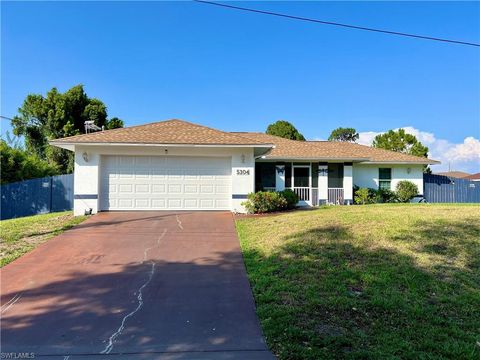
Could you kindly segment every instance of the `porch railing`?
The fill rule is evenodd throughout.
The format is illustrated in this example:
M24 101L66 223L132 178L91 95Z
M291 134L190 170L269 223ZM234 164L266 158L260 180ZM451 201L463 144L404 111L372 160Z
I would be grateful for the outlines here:
M328 203L331 204L336 204L343 205L344 203L344 189L342 188L328 188Z
M292 189L299 198L300 201L310 201L310 187L293 187Z

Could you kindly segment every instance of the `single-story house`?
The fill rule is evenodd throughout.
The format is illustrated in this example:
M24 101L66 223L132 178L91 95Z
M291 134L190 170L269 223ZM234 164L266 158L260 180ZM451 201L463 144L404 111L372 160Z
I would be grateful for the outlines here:
M447 171L445 172L439 172L434 174L437 175L446 176L448 177L462 179L460 178L465 178L471 175L471 174L465 172L459 171Z
M226 210L244 212L242 204L249 193L260 190L281 190L289 188L295 191L304 205L332 204L350 204L353 200L353 186L389 189L393 189L400 180L409 180L417 184L419 191L423 191L423 165L438 163L429 159L351 143L322 141L295 141L260 133L238 132L226 132L180 120L175 119L136 126L91 133L53 140L49 144L75 152L74 191L74 213L78 216L91 208L92 212L113 210Z
M467 176L461 178L465 180L476 181L480 181L480 173L474 173L476 174L467 175L469 176Z

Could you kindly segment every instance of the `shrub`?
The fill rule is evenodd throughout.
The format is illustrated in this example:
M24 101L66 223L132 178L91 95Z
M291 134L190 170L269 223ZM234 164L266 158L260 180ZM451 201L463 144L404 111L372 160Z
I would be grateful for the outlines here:
M299 200L299 198L292 189L286 189L278 193L283 197L284 197L287 202L287 209L291 209L295 208Z
M386 203L390 203L397 202L398 200L397 194L393 191L385 189L379 189L377 192L377 202Z
M370 189L366 188L359 188L355 193L354 200L356 204L367 204L375 202L374 198L371 193Z
M26 151L22 149L9 146L6 141L0 139L0 156L1 178L1 184L9 183L59 174L58 168L35 155L30 154Z
M418 189L417 185L407 180L403 180L398 183L396 187L396 194L400 202L407 202L411 199L418 194Z
M292 191L288 189L280 192L270 192L261 191L254 193L250 193L248 196L248 200L242 203L242 204L246 209L249 213L265 213L282 210L294 208L298 200L297 195Z

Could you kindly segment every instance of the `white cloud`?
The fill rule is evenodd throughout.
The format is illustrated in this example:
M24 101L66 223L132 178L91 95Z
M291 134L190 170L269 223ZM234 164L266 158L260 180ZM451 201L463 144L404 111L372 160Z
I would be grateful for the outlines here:
M449 163L452 170L471 172L480 172L480 140L470 136L465 138L462 143L453 143L444 139L437 139L433 133L422 131L410 126L403 127L406 132L416 136L419 141L423 144L429 147L429 157L433 159L441 161L441 164L432 166L433 172L445 171L449 169ZM366 132L360 132L358 143L366 145L371 145L375 136L384 132L375 132L370 131Z

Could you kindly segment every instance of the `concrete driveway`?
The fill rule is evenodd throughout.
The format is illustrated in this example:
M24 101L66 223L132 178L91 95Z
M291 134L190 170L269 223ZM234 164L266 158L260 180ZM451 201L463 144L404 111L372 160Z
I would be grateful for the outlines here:
M247 278L232 215L226 212L112 212L98 214L76 227L56 237L23 257L1 269L2 352L33 353L42 358L73 359L122 358L131 359L274 359L265 344L255 312L254 302Z

